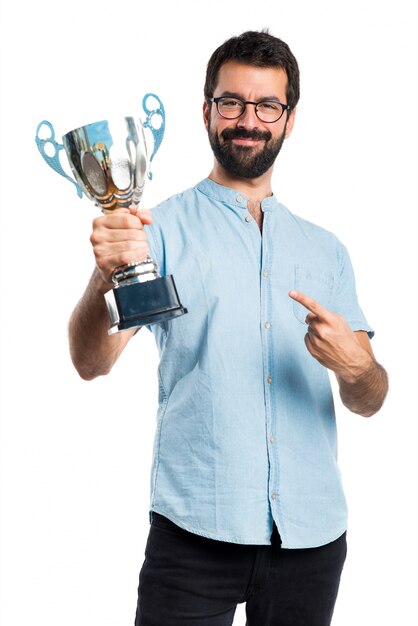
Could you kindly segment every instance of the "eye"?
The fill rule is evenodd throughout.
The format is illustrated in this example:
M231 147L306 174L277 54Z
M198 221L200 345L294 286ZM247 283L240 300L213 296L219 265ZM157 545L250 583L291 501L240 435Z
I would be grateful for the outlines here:
M222 107L229 108L240 108L242 107L242 103L238 100L233 98L223 98L223 99L219 101L219 103Z
M258 109L262 110L263 111L274 111L272 112L280 111L281 107L279 104L273 101L267 101L263 102L258 103Z

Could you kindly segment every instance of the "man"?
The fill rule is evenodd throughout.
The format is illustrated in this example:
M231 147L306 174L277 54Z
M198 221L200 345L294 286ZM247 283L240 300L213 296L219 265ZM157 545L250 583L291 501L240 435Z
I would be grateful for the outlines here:
M108 321L103 294L112 287L111 276L114 267L144 258L149 249L164 274L173 273L188 315L152 327L161 356L159 371L159 405L151 486L151 528L140 578L136 626L223 626L232 623L237 603L246 602L247 626L323 626L330 624L346 551L346 506L337 465L335 417L327 369L335 372L344 404L355 412L368 417L380 409L387 390L387 374L374 358L369 339L373 333L357 303L353 273L347 252L334 235L291 214L272 194L271 181L274 162L284 141L292 132L299 93L298 64L287 45L267 32L248 32L224 42L213 54L207 68L203 114L215 162L208 178L150 211L115 212L95 220L91 239L97 266L85 293L70 321L70 347L75 366L85 380L108 373L134 332L107 336Z

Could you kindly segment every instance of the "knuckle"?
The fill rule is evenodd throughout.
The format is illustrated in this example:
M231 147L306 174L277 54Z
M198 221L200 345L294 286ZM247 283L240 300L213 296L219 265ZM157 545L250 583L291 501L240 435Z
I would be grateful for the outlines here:
M103 234L106 227L105 217L103 216L94 219L92 225L92 232L90 236L90 241L93 245L97 243L103 239Z
M333 335L333 329L328 326L324 326L324 327L321 332L321 338L325 340L329 340Z
M108 256L102 246L96 245L98 246L93 246L93 252L96 262L105 263L106 260Z
M343 319L340 315L332 313L329 318L329 322L330 330L335 329L339 327L343 321Z
M93 229L95 229L101 227L102 221L103 223L104 216L100 216L93 219L92 225Z
M93 246L94 247L98 244L100 239L98 233L94 229L90 236L90 242Z
M120 227L123 229L131 229L132 227L132 216L129 214L123 214L122 216L121 214L119 218L120 222Z

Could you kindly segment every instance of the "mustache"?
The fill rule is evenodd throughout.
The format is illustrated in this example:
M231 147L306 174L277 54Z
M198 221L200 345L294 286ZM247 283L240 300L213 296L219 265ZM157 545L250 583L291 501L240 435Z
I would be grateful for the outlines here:
M262 140L269 141L272 137L271 131L262 131L255 129L251 130L247 130L243 128L226 128L221 132L221 136L225 142L234 139L243 139Z

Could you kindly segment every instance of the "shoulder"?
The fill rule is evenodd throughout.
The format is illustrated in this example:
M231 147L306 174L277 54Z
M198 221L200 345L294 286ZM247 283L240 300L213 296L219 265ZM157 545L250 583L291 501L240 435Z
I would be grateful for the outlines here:
M164 221L167 219L178 219L179 214L183 214L196 206L197 199L200 194L197 185L188 189L169 197L151 209L153 218Z
M278 203L279 210L284 218L297 230L303 235L318 238L322 240L334 243L338 242L338 239L335 234L321 226L305 219L289 210L285 205Z
M345 248L337 236L333 232L292 212L283 204L277 203L280 227L284 227L292 239L298 238L301 243L308 246L320 247L338 256L345 253Z
M150 238L150 245L157 255L161 255L168 245L172 248L181 250L190 243L191 236L197 228L199 221L199 216L201 200L199 197L201 195L196 186L171 196L151 209L152 223L146 226L145 229Z

